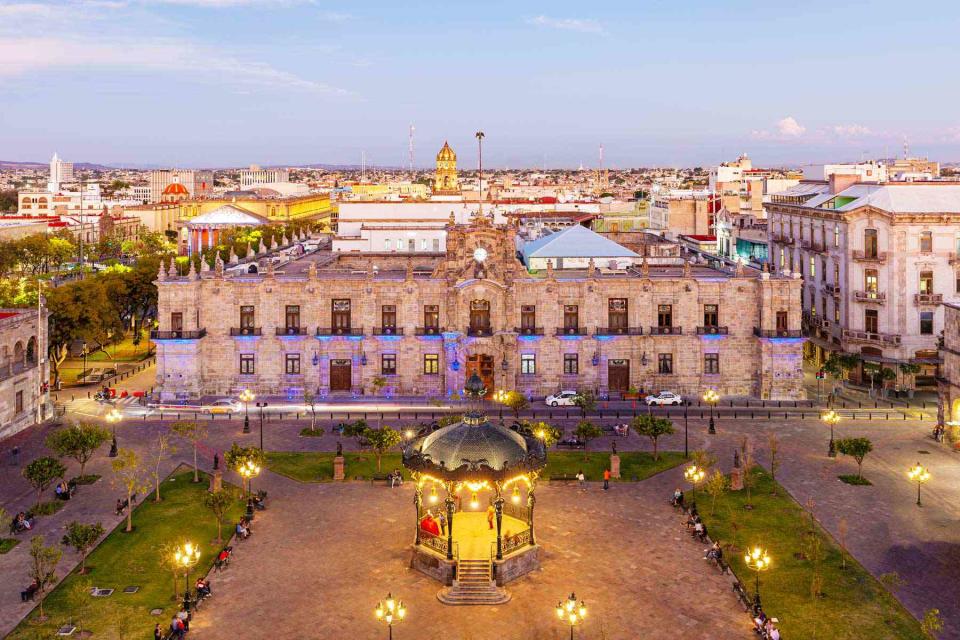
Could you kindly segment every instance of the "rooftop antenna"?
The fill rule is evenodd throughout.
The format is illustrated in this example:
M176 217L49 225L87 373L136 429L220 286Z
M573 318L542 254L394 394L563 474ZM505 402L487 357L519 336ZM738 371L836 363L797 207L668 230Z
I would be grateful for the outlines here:
M412 122L409 127L408 143L409 165L409 170L412 172L414 168L414 138L415 128Z
M361 151L361 183L365 182L365 174L366 164L365 155L365 151Z
M904 137L903 143L903 147L904 159L910 158L909 157L909 148L908 141L906 137Z

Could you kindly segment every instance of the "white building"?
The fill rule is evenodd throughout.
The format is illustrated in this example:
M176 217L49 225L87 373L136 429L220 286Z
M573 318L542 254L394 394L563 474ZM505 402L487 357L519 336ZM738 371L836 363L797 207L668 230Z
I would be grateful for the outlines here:
M47 188L51 192L57 192L60 188L61 184L73 182L74 178L74 168L72 163L67 163L60 159L57 153L54 154L50 162L50 177Z
M857 176L860 182L886 182L888 178L886 166L873 160L869 162L842 164L817 164L803 165L802 170L804 180L829 180L831 175Z
M289 170L284 168L264 169L257 165L250 165L249 169L240 171L240 184L241 188L246 188L261 185L267 185L273 183L284 183L289 182Z
M579 224L575 224L557 232L549 232L538 239L522 243L518 237L518 249L524 257L524 262L528 270L535 271L547 270L548 264L554 269L587 269L592 261L596 268L604 270L624 270L633 265L640 263L642 259L640 255Z

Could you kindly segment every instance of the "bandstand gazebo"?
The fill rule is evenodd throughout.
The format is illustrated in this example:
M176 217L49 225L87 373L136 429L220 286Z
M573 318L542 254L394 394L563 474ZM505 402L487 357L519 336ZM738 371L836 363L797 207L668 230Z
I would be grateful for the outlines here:
M455 588L470 568L501 586L539 566L539 552L534 533L535 490L538 477L546 462L545 446L535 435L491 423L482 410L482 399L486 393L483 382L475 373L467 382L464 391L470 407L460 422L419 435L403 449L403 465L410 470L415 484L416 532L411 566Z

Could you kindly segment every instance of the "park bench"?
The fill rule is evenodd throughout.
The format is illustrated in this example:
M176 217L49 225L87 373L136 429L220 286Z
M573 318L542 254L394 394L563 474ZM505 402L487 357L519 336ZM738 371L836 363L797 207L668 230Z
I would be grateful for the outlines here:
M549 478L551 483L557 482L558 483L568 483L576 481L576 476L571 474L564 473L559 475L553 475Z
M743 607L745 611L749 611L753 608L753 604L752 600L746 591L742 583L738 579L732 583L732 589Z
M577 441L564 440L557 443L556 446L559 450L561 448L576 449L585 449L585 443Z

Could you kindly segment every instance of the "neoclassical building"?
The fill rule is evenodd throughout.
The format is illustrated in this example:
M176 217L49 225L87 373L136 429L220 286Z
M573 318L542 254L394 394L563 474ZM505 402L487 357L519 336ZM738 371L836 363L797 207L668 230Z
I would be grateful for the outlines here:
M48 315L46 306L40 308L0 309L0 438L8 437L48 417L49 385L49 364L47 358L47 327Z
M162 398L232 395L247 387L262 395L298 396L308 389L321 397L367 394L451 396L460 392L467 378L476 371L488 389L516 389L536 399L559 389L591 389L602 395L666 389L696 395L709 387L724 395L746 395L775 399L801 398L800 279L737 267L719 270L691 262L601 271L592 263L585 269L527 271L515 255L516 228L481 220L449 225L445 255L312 253L275 272L268 267L256 274L226 275L221 265L182 277L161 269L159 276L159 329L151 335L157 346L157 385Z

